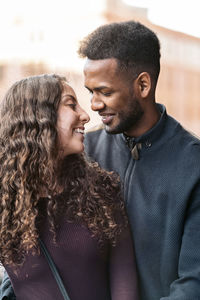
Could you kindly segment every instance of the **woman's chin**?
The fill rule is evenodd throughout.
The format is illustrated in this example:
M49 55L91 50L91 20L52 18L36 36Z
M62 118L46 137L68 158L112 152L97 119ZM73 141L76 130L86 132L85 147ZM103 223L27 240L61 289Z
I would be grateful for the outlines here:
M84 145L82 145L84 144L80 145L80 147L76 147L76 148L65 151L61 151L60 153L60 157L63 158L70 155L74 154L78 154L84 152Z

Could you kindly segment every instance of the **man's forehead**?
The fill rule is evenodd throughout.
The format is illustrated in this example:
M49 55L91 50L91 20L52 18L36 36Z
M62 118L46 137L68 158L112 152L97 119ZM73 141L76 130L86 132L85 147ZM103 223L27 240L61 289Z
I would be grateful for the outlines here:
M112 70L116 70L116 69L118 65L117 60L114 58L107 58L109 59L105 59L95 60L87 59L84 66L84 72L95 72L99 70L109 69Z

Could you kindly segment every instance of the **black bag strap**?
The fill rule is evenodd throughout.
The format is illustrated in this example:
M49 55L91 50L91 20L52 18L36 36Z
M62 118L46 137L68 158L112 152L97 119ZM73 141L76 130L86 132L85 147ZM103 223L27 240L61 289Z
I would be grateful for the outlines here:
M39 239L40 246L43 253L47 261L55 279L59 288L61 293L62 293L64 299L66 300L70 300L70 299L64 285L62 280L53 261L45 245L41 239Z

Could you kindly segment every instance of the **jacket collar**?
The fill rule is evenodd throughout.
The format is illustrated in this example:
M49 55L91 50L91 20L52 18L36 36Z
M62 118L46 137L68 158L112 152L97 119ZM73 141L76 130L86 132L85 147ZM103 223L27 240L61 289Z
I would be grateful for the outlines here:
M157 104L158 107L161 113L160 119L159 120L152 128L142 135L136 138L132 138L128 137L123 134L121 134L124 141L125 141L129 148L132 148L134 145L139 143L146 146L147 147L151 147L151 146L161 135L165 126L166 122L167 115L165 106L161 104Z

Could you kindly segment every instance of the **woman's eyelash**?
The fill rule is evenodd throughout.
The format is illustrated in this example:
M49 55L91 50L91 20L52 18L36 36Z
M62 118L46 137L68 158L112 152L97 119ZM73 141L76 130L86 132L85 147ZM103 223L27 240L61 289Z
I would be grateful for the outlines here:
M67 103L67 106L71 107L74 111L77 105L76 103Z

